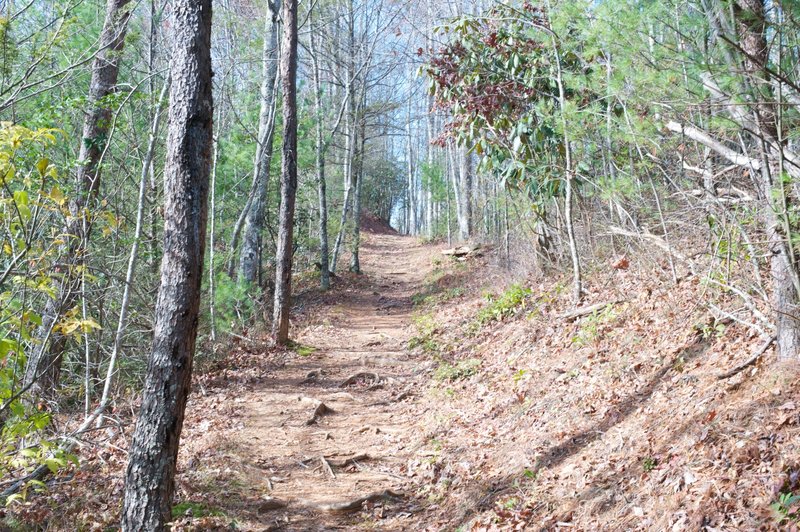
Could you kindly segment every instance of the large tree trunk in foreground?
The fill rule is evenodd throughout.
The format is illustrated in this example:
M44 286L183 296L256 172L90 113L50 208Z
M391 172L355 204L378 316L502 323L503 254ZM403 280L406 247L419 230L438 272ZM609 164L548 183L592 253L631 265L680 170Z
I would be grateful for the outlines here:
M275 342L279 345L287 345L289 337L289 316L291 304L291 285L293 254L293 228L297 182L297 113L296 90L297 56L297 0L286 0L283 7L282 18L284 26L282 53L280 65L283 100L283 137L281 183L281 204L279 214L279 230L276 257L277 266L275 282L274 315L272 331Z
M55 326L64 313L76 305L78 294L78 281L74 270L84 262L87 242L90 237L90 223L83 211L98 194L100 185L99 164L106 146L113 112L104 100L116 89L120 60L130 13L128 6L130 0L107 0L104 25L100 38L100 48L94 60L88 98L88 111L85 117L77 172L78 188L77 198L70 207L71 219L64 231L68 238L68 243L63 251L66 267L60 272L64 277L57 296L48 300L43 313L43 322L37 335L40 342L28 361L23 386L31 386L31 393L36 396L50 397L59 383L62 358L68 340Z
M210 42L212 13L211 0L173 0L174 47L171 65L172 78L165 172L165 201L164 242L160 286L155 313L154 338L139 416L129 453L121 529L126 531L163 530L170 518L179 441L190 383L197 330L204 250L206 237L207 205L211 157L213 110Z
M275 103L277 64L279 52L278 41L280 0L270 2L265 31L269 36L265 41L262 57L262 70L261 103L257 148L254 166L256 188L253 201L246 215L239 269L239 281L250 283L256 282L261 264L262 254L262 237L264 228L269 174L272 158L275 123Z

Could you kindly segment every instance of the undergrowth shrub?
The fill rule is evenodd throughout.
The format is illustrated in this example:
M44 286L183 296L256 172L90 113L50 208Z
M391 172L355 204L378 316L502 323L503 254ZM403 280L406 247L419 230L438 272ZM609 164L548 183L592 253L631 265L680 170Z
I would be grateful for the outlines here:
M440 381L454 381L467 378L476 374L482 363L477 359L472 358L465 360L459 361L454 364L442 361L434 373L434 378Z
M223 272L218 275L216 281L216 288L214 296L217 329L227 332L239 331L250 325L254 321L257 307L256 302L252 294L257 292L247 284L232 279Z
M432 354L440 353L441 347L436 338L436 334L438 326L434 318L431 314L425 314L414 317L414 325L418 333L409 340L408 345L410 349L421 347L424 352Z
M572 338L572 343L579 347L583 347L591 344L597 341L600 337L602 327L610 323L617 318L617 313L612 304L608 304L603 308L592 313L583 320L576 336Z
M33 404L23 398L22 383L28 356L39 344L35 331L43 325L42 316L36 312L48 298L57 298L60 285L66 273L73 276L82 275L85 281L92 282L91 273L81 266L70 268L56 267L66 243L63 229L69 214L70 186L47 155L59 141L60 133L52 129L33 130L2 121L0 128L0 420L0 478L7 480L21 477L28 471L43 464L54 472L75 460L74 456L62 452L47 432L52 420L42 404ZM66 311L50 328L74 340L101 327L96 321L75 307ZM21 492L9 498L8 502L24 498L29 489L42 489L46 486L40 482L30 481ZM80 214L88 219L98 214L85 209Z
M514 284L498 297L490 294L487 297L489 305L480 310L475 319L475 324L478 328L491 322L496 321L502 321L514 315L520 310L525 308L527 300L532 293L531 289L522 287L520 284Z

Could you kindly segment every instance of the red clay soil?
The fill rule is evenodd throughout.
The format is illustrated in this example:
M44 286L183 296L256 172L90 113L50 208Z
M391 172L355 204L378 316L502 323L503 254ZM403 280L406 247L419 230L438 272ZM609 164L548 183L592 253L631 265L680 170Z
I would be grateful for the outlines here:
M360 222L360 226L363 231L379 235L398 235L397 231L386 221L369 212L365 212L361 214Z

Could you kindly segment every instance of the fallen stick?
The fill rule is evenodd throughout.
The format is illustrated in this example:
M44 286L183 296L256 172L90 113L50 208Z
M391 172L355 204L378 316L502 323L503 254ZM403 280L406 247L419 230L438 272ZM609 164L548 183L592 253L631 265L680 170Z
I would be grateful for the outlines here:
M359 372L352 375L343 381L338 387L343 388L353 385L360 380L366 381L368 377L372 381L372 386L376 385L381 381L381 377L377 373L367 372Z
M558 315L557 317L569 321L571 321L584 316L589 315L595 312L601 311L607 307L624 302L624 300L615 300L613 301L605 302L583 307L564 313Z
M336 467L341 468L346 467L350 465L357 465L358 462L366 461L371 459L369 455L362 453L363 454L358 454L343 460L339 460L327 459L330 464Z
M728 371L717 376L718 381L729 378L739 373L757 362L760 357L766 352L776 339L776 336L771 336L766 340L754 354L752 357L742 364Z
M362 506L365 502L374 502L382 500L398 500L403 498L402 494L390 490L386 490L372 494L347 502L322 504L317 507L321 510L332 513L351 513L361 510Z
M325 471L330 475L332 479L336 479L336 476L333 471L330 464L323 455L319 457L323 470Z

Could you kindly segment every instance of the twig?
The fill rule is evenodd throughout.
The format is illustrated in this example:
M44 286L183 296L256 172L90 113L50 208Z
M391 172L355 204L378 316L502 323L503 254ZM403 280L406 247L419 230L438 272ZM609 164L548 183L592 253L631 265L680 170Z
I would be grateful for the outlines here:
M568 322L584 316L603 310L607 307L615 305L624 302L624 300L616 300L597 304L579 308L559 315L558 318L567 320Z
M327 472L331 477L332 479L336 479L336 475L335 475L331 466L324 456L320 456L319 459L321 463L323 470Z
M764 342L751 358L742 364L724 373L717 376L718 381L729 378L739 373L757 362L760 357L766 352L776 339L776 336L771 336Z

